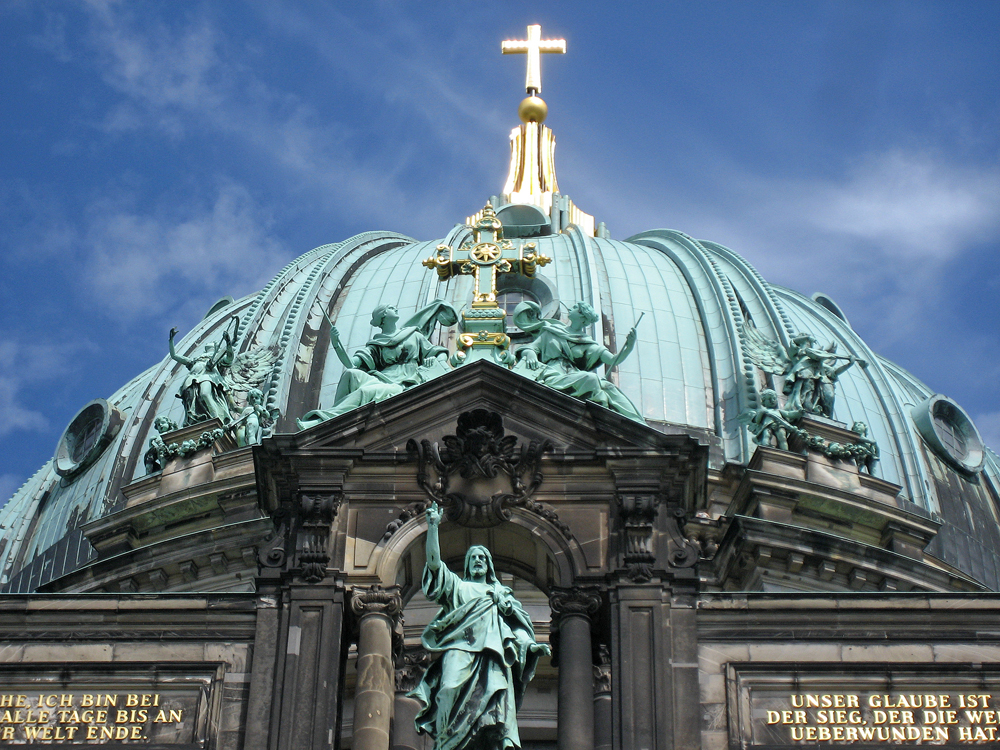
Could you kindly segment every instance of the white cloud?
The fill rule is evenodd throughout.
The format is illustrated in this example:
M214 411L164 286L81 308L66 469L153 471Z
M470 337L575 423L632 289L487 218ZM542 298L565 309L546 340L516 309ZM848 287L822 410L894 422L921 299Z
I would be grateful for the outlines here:
M50 381L65 373L67 360L71 355L69 351L52 345L35 343L28 344L9 338L0 341L0 437L19 431L43 432L49 428L49 422L42 412L25 405L23 392L30 386L40 381Z
M156 314L175 307L177 290L183 288L186 302L206 307L225 294L242 295L260 287L287 259L288 254L268 230L269 218L260 211L244 188L229 182L222 185L212 205L197 205L149 214L142 214L110 204L97 204L91 207L89 220L81 241L84 251L83 278L100 302L114 313L131 317Z
M969 167L954 164L926 153L909 153L899 150L868 158L844 180L838 182L789 185L789 194L780 197L788 215L801 217L804 224L818 231L848 239L855 238L869 243L887 257L917 261L943 261L952 257L970 243L1000 233L1000 170Z
M107 85L124 97L106 110L97 126L111 135L151 128L174 139L194 135L225 140L272 168L275 179L287 180L306 202L346 219L384 220L386 205L403 205L426 226L449 227L456 214L440 197L454 192L454 175L443 172L415 182L403 176L409 164L421 161L422 153L401 148L388 155L367 125L339 112L326 118L297 94L264 81L246 61L246 53L204 14L172 26L139 17L128 4L94 4L91 40L101 56L101 73ZM450 69L440 57L404 58L391 45L344 21L335 25L341 35L350 35L350 43L290 9L282 9L270 20L281 19L272 28L290 36L327 69L330 79L349 81L359 97L371 96L373 86L395 105L389 109L423 121L429 133L464 172L497 169L486 157L469 125L500 133L505 130L494 113L480 107L474 76L462 88L444 72ZM379 65L368 68L355 52L366 44L377 46ZM415 33L400 21L395 33L405 37Z

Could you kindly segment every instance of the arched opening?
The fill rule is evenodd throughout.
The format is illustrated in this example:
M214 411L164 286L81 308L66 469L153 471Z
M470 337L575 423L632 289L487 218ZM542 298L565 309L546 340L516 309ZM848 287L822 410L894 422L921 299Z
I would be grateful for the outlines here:
M455 572L461 572L466 550L473 545L482 545L490 549L497 574L530 615L538 642L549 643L551 614L548 597L551 587L570 585L576 571L581 569L582 558L579 549L546 520L522 511L515 511L511 521L488 529L472 529L445 522L441 527L440 538L443 561ZM419 586L425 559L426 524L421 517L412 520L379 546L376 569L385 586L394 583L400 586L403 601L402 656L398 655L393 747L402 750L431 750L431 738L416 733L412 726L417 704L404 696L419 680L432 658L421 647L421 634L440 609L436 603L427 600ZM551 750L557 745L558 670L547 657L542 659L526 692L518 713L518 724L523 750ZM352 647L345 670L345 693L341 747L351 747L354 711L353 700L356 683L356 649Z

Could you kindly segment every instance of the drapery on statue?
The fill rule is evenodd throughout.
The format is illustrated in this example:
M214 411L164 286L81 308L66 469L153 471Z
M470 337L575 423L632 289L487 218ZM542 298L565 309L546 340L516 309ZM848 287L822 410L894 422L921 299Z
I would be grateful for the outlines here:
M233 405L229 387L225 378L225 372L233 363L235 358L230 325L223 332L221 341L205 344L205 354L195 358L190 358L177 354L173 341L179 329L172 328L169 335L169 353L171 358L187 367L189 371L177 395L183 402L185 412L184 427L217 418L227 425L231 420Z
M394 305L381 305L372 312L371 325L382 329L364 347L356 351L353 358L349 357L341 342L338 330L323 311L324 317L330 325L331 345L345 368L339 382L333 407L328 410L314 410L297 420L300 429L304 429L369 403L381 401L447 372L450 368L446 363L448 352L445 347L433 345L428 338L437 322L446 327L455 324L459 318L454 308L442 300L437 300L419 310L398 329L399 315Z
M608 373L631 353L636 343L636 327L630 330L620 351L616 355L584 333L585 327L595 323L598 318L593 308L586 302L578 302L568 311L569 325L553 318L542 318L539 305L531 301L523 301L514 309L513 322L523 331L535 334L533 341L520 347L516 353L518 363L513 370L547 386L581 399L591 401L639 422L645 422L637 409L625 395L605 377L595 371L603 364Z
M532 679L539 657L552 654L549 645L536 643L530 617L508 589L497 580L490 552L483 546L473 546L466 552L464 579L451 572L441 560L438 530L443 511L434 503L427 511L426 561L421 586L427 598L443 606L422 635L422 645L428 652L440 655L427 671L418 687L409 694L422 705L415 719L417 731L430 734L434 739L434 750L504 750L521 747L515 716L527 684Z
M835 398L836 383L840 375L855 363L867 368L867 362L852 355L840 355L836 353L837 345L833 342L825 349L819 347L815 338L807 333L800 333L792 338L787 348L761 334L750 320L744 326L745 352L750 360L763 371L785 377L784 393L787 397L785 408L791 411L800 411L832 418ZM839 360L846 360L841 364L834 364Z
M242 400L239 394L259 390L279 358L279 350L276 346L251 348L237 355L234 350L240 319L234 315L225 326L220 340L205 345L205 354L192 359L177 353L173 342L178 330L172 327L169 337L169 352L171 358L187 367L189 371L177 395L183 402L185 413L183 427L217 418L225 425L230 425L236 415L245 415L247 410L240 405ZM260 404L264 400L261 393Z

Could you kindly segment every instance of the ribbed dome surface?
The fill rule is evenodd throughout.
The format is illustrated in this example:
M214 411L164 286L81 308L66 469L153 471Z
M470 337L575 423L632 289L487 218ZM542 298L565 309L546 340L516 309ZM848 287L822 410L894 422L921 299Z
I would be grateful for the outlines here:
M506 279L502 291L533 294L549 316L581 299L591 304L600 316L593 336L615 351L642 312L635 352L619 366L614 378L653 428L666 422L712 431L721 441L713 467L747 462L754 447L737 416L752 403L752 392L761 377L746 356L740 336L747 316L766 337L786 343L798 331L810 332L821 344L836 340L839 352L867 359L869 367L852 366L839 379L834 417L839 422L865 421L882 451L876 474L901 486L904 499L948 521L930 551L991 587L998 588L1000 537L996 515L998 459L988 451L984 471L972 479L955 471L925 446L910 411L934 392L870 350L842 318L823 305L786 289L771 286L745 261L729 249L670 230L653 230L623 241L589 237L572 227L561 234L534 238L540 251L554 260L533 279ZM280 271L263 291L214 312L178 341L178 351L189 356L218 338L234 314L241 318L236 348L277 347L280 357L264 388L267 404L282 412L276 432L294 432L296 418L317 407L329 407L343 367L331 350L320 307L330 311L348 353L361 346L372 336L371 311L380 304L396 304L402 317L440 297L460 308L471 299L472 279L468 275L443 281L420 264L440 243L458 245L471 235L468 227L458 226L444 239L420 243L399 234L372 232L310 251ZM153 432L152 419L163 414L181 422L184 408L176 396L187 368L167 357L107 399L125 416L118 436L92 465L69 482L58 475L49 461L1 511L3 584L10 590L29 591L81 566L95 555L79 526L123 507L121 488L146 474L142 458ZM437 330L434 340L454 350L455 330Z

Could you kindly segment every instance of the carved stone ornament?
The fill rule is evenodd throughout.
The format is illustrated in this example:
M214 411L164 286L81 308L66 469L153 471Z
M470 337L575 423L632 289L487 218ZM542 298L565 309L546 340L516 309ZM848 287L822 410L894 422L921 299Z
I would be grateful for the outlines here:
M624 549L623 560L627 576L635 582L644 583L651 580L656 557L653 546L655 535L655 521L663 504L661 495L657 493L630 493L618 495L617 499L623 523ZM701 552L696 545L684 537L682 532L685 518L684 510L674 505L669 505L665 508L670 517L666 526L666 541L669 553L669 566L673 568L686 568L696 565Z
M611 660L608 646L605 644L600 644L598 648L598 663L594 665L593 669L594 679L594 690L595 696L610 695L612 675L611 670Z
M338 492L321 493L300 493L295 501L283 503L272 515L276 531L267 544L258 551L258 561L262 569L278 569L297 568L302 579L309 583L318 583L324 579L330 558L329 545L331 526L342 501L342 494ZM289 558L289 550L295 550L294 560Z
M395 682L397 692L409 692L416 688L432 661L431 653L422 648L405 650L402 657L401 666L395 670Z
M407 450L418 459L417 481L428 497L427 501L408 507L387 530L387 537L408 520L424 510L435 501L445 510L448 519L463 526L478 528L495 526L510 519L512 508L518 507L541 516L554 523L567 538L571 536L570 528L560 521L553 510L530 499L543 480L540 465L543 454L552 449L551 440L518 445L518 437L505 435L501 416L495 412L478 409L459 415L455 435L444 436L442 445L425 440L407 442Z

